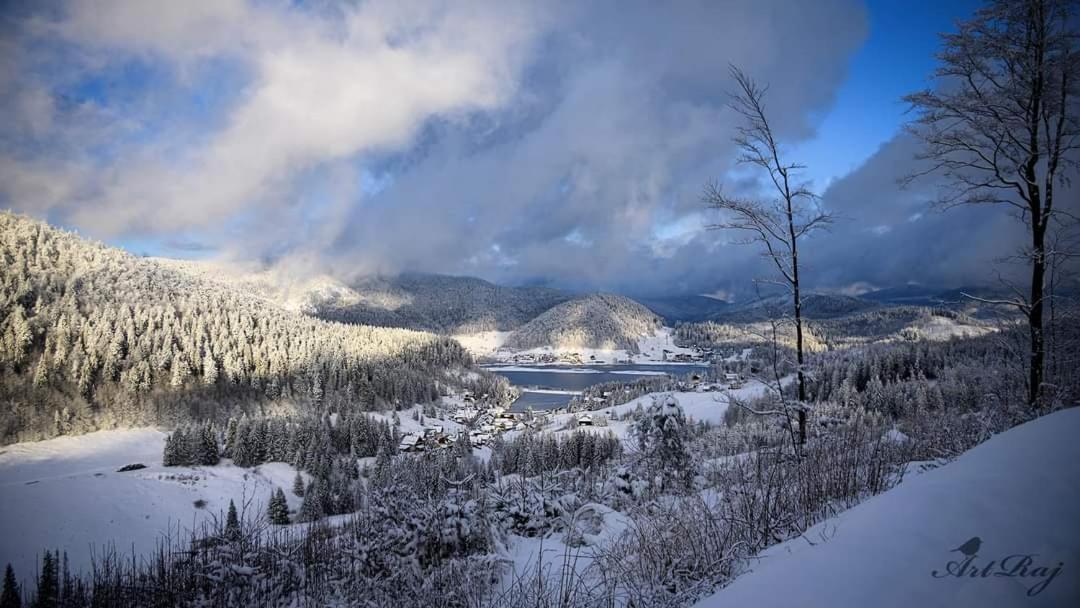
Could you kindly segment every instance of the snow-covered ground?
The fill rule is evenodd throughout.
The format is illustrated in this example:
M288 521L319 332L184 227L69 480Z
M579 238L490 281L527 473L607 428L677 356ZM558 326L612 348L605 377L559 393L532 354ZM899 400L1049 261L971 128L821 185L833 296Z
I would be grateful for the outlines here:
M575 429L577 418L585 414L593 416L603 415L608 418L608 426L595 426L577 427L586 430L601 433L613 432L617 437L626 440L629 436L633 420L620 421L615 419L635 410L639 405L644 408L650 407L653 399L662 394L672 394L681 406L688 421L696 422L703 421L716 425L723 424L724 414L730 405L729 396L733 395L742 401L763 394L765 387L758 381L747 382L741 389L709 392L678 391L667 393L649 393L623 404L586 412L555 414L549 424L549 429Z
M538 360L548 357L564 358L576 354L582 363L610 364L627 362L656 364L665 362L665 349L669 358L677 354L696 355L696 350L676 346L674 342L674 330L669 327L664 327L652 335L642 336L638 341L638 353L632 354L624 349L570 348L560 348L548 346L522 350L510 349L502 346L510 332L492 331L452 336L475 357L503 362L521 361L524 357Z
M795 606L818 607L872 606L974 608L993 606L1080 606L1080 441L1080 407L1048 415L990 439L942 467L907 477L900 485L816 526L803 535L767 550L745 575L698 604L698 608ZM956 549L962 545L973 550L971 559Z
M268 463L252 469L237 468L226 461L215 467L163 467L161 461L165 433L154 429L99 431L90 434L8 446L0 449L0 567L10 562L21 580L28 583L34 576L37 557L46 549L66 550L72 570L83 570L107 544L126 554L146 555L154 549L159 538L171 531L186 530L225 511L231 498L240 508L242 496L251 498L251 508L262 513L275 486L284 488L292 509L298 509L300 501L289 492L296 470L284 463ZM122 473L116 471L122 466L135 463L145 464L148 468ZM194 505L199 499L206 502L201 509Z

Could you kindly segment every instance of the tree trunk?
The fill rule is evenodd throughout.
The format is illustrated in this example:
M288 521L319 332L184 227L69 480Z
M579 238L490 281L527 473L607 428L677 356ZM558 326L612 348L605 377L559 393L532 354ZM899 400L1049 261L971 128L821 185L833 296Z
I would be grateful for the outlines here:
M799 408L798 413L799 435L799 445L806 444L806 429L807 417L805 409L806 396L804 370L803 335L797 242L797 237L795 231L792 198L790 191L787 172L783 170L784 185L789 233L791 241L792 265L792 282L794 302L796 334L797 375Z
M798 397L800 405L798 412L799 434L799 444L806 444L806 412L804 408L806 399L805 380L803 368L804 361L803 346L803 333L801 313L801 301L799 291L799 285L796 272L796 279L794 285L795 311L796 334Z
M1040 221L1033 224L1033 251L1031 292L1030 296L1031 302L1029 317L1030 345L1029 382L1029 405L1036 410L1041 407L1041 386L1043 381L1045 358L1045 346L1043 322L1044 299L1043 292L1046 264L1046 256L1044 240L1045 228Z

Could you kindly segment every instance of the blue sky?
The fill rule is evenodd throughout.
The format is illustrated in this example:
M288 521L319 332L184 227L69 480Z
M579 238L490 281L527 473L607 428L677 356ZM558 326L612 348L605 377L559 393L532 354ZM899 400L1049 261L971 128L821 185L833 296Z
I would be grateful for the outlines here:
M931 86L930 77L936 66L934 55L940 47L939 31L954 31L955 20L969 18L982 3L972 0L914 1L894 0L869 0L868 5L869 34L866 42L851 58L846 79L838 91L835 102L821 120L817 137L797 147L794 152L801 158L807 158L809 176L820 190L833 180L850 173L901 130L908 106L900 99L908 93Z

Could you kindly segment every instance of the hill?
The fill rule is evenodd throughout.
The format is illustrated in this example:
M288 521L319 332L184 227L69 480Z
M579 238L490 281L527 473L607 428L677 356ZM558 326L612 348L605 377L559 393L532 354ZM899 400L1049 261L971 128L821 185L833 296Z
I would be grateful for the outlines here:
M595 349L624 350L630 353L638 352L638 343L641 338L655 334L663 325L659 316L641 304L626 297L610 294L595 294L562 303L548 310L509 335L503 345L511 349L524 350L548 346L563 349L591 348Z
M454 381L456 370L472 361L456 342L427 333L328 322L283 309L259 297L149 259L140 258L21 216L0 212L0 337L0 443L132 425L169 423L188 418L222 418L231 412L305 408L380 408L437 398L437 380Z

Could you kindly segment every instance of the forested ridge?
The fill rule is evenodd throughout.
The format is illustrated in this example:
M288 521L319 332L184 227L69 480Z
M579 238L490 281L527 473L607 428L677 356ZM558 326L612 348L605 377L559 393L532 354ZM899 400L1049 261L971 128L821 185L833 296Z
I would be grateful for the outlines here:
M341 410L380 409L437 398L440 382L455 382L455 369L471 365L471 358L455 341L423 332L340 324L286 311L258 298L129 254L15 214L1 213L0 218L0 347L0 444L134 424L171 423L188 419L221 418L235 411L291 410L307 407Z

